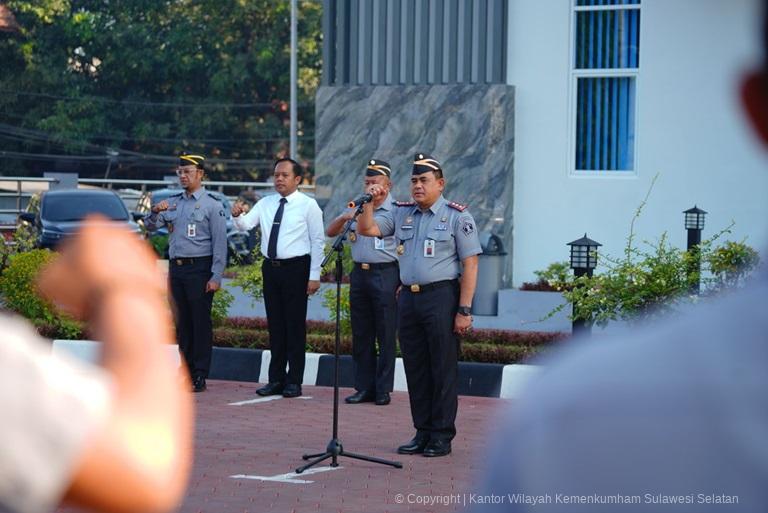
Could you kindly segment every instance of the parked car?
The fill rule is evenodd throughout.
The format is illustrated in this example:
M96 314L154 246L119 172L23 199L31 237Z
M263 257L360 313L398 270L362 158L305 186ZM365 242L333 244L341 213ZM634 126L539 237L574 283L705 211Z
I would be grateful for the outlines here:
M93 189L69 189L65 190L53 190L34 195L27 206L27 211L19 215L20 222L28 224L36 235L36 246L42 248L55 249L62 240L79 229L82 225L85 217L90 214L100 214L110 220L123 222L133 231L140 235L141 229L118 196L113 191Z
M227 264L231 263L235 261L245 263L250 263L252 246L249 242L249 233L236 230L231 217L231 205L229 199L223 194L213 191L206 191L216 198L222 204L226 218L228 252L227 257ZM173 195L181 193L181 189L177 188L167 188L147 192L137 203L137 213L145 215L150 212L151 207ZM168 233L166 226L147 234L149 238L156 237L166 237ZM167 249L166 247L164 256L168 258Z

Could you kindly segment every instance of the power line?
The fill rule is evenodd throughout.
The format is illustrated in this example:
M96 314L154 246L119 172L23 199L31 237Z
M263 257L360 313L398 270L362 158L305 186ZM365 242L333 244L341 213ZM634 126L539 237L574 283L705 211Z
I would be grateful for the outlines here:
M68 161L84 163L105 162L110 159L114 162L131 167L138 165L150 167L170 167L177 162L177 156L150 154L122 149L115 149L89 143L82 143L65 138L56 138L42 131L22 128L0 123L0 135L16 141L30 143L47 144L58 147L66 152L68 144L73 147L80 147L97 154L83 155L21 152L0 150L0 156L19 160L38 161ZM212 164L226 164L228 169L236 170L269 165L273 164L273 159L247 159L219 158L211 157L206 160ZM117 155L107 153L118 151Z
M187 143L192 144L197 143L210 144L232 142L254 143L287 141L289 137L252 137L230 138L201 139L179 136L179 138L154 138L126 137L121 134L115 133L113 134L79 134L80 136L92 139L116 139L122 142L146 142L150 143L154 142L163 143ZM310 141L315 139L314 135L299 136L299 140ZM0 128L0 136L4 136L3 135Z
M0 90L0 94L44 98L67 101L84 102L98 102L114 104L159 107L188 108L195 108L199 107L208 108L248 108L263 107L279 108L280 101L268 102L240 103L208 102L156 102L124 99L120 100L97 96L85 96L79 97L56 95L45 93L38 93L10 90ZM307 102L296 105L303 107L314 107L313 103Z
M54 146L66 151L73 147L77 147L90 150L99 155L105 154L109 151L119 151L123 156L127 155L140 156L146 155L145 153L110 147L106 146L57 137L44 132L0 123L0 138L28 144L44 144ZM242 152L244 148L218 145L214 145L221 150L226 150L234 152ZM194 144L193 140L181 140L170 139L169 141L178 143L183 142ZM315 139L313 137L302 137L302 141ZM275 138L274 142L284 141L286 138ZM249 139L243 139L242 142L247 143L255 142ZM82 137L87 138L92 136L81 134Z
M24 160L76 160L92 162L95 161L105 161L111 158L126 163L137 163L146 162L169 163L174 164L178 162L178 157L174 156L150 154L138 154L125 156L95 155L48 154L0 150L0 156L7 157L15 157ZM269 164L275 161L272 159L242 159L220 158L208 157L205 162L212 164L243 165L250 165Z

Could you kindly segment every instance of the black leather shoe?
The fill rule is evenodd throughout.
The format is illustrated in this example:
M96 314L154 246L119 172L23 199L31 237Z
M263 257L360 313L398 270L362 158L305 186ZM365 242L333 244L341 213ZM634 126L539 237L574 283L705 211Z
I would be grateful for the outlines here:
M445 456L451 453L451 442L447 440L433 439L428 443L423 452L423 456L428 457L438 457Z
M368 391L359 391L354 394L345 398L345 402L349 404L355 404L367 402L374 402L374 394Z
M298 397L302 395L301 385L295 384L287 384L284 388L282 395L286 398L291 398Z
M420 454L424 452L425 448L429 442L429 438L425 436L416 435L411 441L404 445L398 447L397 452L400 454L404 454L408 455L415 454Z
M387 405L391 402L391 398L389 393L388 392L384 392L382 393L378 393L376 394L375 403L377 405Z
M197 393L205 391L207 388L205 378L202 376L198 376L194 378L193 379L193 392Z
M261 396L265 396L278 395L282 394L284 387L282 383L272 382L256 390L256 393Z

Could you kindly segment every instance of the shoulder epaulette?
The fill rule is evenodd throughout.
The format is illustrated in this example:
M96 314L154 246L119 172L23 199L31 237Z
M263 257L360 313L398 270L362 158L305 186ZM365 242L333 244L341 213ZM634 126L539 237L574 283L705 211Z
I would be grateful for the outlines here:
M468 207L469 206L450 201L448 201L447 204L450 207L461 212L465 211Z
M415 206L416 204L415 202L411 201L412 202L400 201L393 201L394 206L403 207Z
M219 201L219 200L213 193L207 192L207 195L217 201Z

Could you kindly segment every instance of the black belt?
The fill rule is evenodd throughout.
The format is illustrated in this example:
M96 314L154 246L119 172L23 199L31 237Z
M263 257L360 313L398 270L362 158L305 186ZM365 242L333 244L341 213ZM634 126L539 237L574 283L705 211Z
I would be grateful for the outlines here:
M185 257L171 258L170 261L171 264L177 266L191 265L197 263L205 261L211 261L213 256L202 256L200 257Z
M355 262L355 267L364 270L372 270L383 269L391 267L395 267L399 265L397 261L391 261L393 262L377 263L361 263Z
M286 259L273 259L265 258L265 263L272 266L276 267L294 264L309 258L309 255L304 255L300 256Z
M413 293L418 293L425 292L445 287L453 286L457 285L457 280L455 279L453 280L444 280L431 283L427 284L421 284L403 285L403 289L409 291Z

